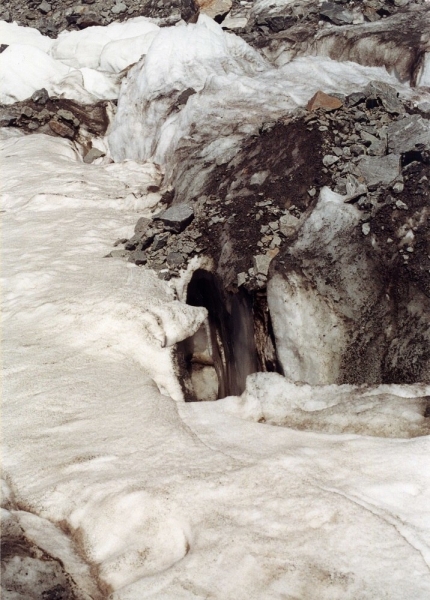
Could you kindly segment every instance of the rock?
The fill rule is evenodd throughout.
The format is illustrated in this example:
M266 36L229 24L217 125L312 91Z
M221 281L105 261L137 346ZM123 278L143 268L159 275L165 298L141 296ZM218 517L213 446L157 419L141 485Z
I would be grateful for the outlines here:
M73 139L75 135L75 130L70 127L64 123L54 119L49 120L49 126L52 131L56 134L62 137Z
M25 117L30 118L32 117L34 113L33 109L29 106L24 106L21 110L21 115Z
M328 167L334 164L339 161L339 157L334 155L324 155L322 163L323 161L324 166Z
M0 44L0 54L8 48L8 45L6 44Z
M145 252L141 251L135 251L130 257L133 262L137 265L143 265L147 263L147 258Z
M363 235L367 236L370 232L370 224L368 223L364 223L362 226L362 231Z
M247 274L244 272L242 272L237 275L237 286L240 287L246 283L247 279Z
M398 92L391 86L385 82L377 81L371 81L364 90L364 94L366 95L368 101L375 101L379 100L387 112L394 114L400 114L404 112L404 107L401 101L398 97Z
M31 97L32 100L36 103L44 106L49 99L49 95L46 89L42 87L42 89L35 91Z
M57 116L65 120L70 122L74 122L75 118L74 114L70 111L62 109L59 109L57 112Z
M163 234L159 234L155 235L154 240L152 245L152 249L154 252L159 250L166 246L169 238L169 234L167 233L161 233Z
M121 2L118 2L110 9L113 14L119 14L124 13L127 9L127 5L120 1Z
M379 157L363 156L357 164L358 169L361 175L368 186L371 187L382 185L389 185L400 173L400 155L395 154Z
M197 0L197 3L200 7L200 12L207 15L212 18L220 17L227 14L231 10L232 6L232 0Z
M184 203L180 203L169 208L155 217L154 220L158 220L162 222L166 229L179 233L185 229L190 224L194 217L194 212L192 207Z
M198 16L199 16L200 8L199 4L197 0L182 0L181 5L181 19L188 23L193 23L197 22Z
M84 163L89 164L93 163L96 159L105 156L105 153L101 151L96 148L91 148L84 158Z
M41 4L38 6L38 10L44 14L46 14L50 12L52 7L51 6L46 0L43 0Z
M171 267L179 266L183 264L184 262L184 257L181 253L177 252L173 252L168 254L166 260L167 264Z
M309 101L307 105L307 110L312 111L322 108L329 112L340 108L343 104L339 98L326 94L322 91L318 91Z
M130 254L131 253L124 249L119 249L115 250L112 250L109 254L104 257L106 258L123 258L129 256Z
M346 104L348 107L352 107L365 101L366 97L364 93L360 92L356 92L351 94L346 98Z
M400 181L397 181L392 187L393 192L397 194L397 193L401 193L404 189L404 183Z
M130 251L134 250L140 245L142 240L141 235L137 234L134 234L125 244L125 249Z
M419 104L417 108L423 113L426 115L430 115L430 102L423 102Z
M274 257L268 254L262 255L257 255L253 257L253 265L255 273L267 276L269 271L270 264L273 258Z
M279 229L282 234L286 237L290 237L295 234L299 224L299 219L290 213L282 216L279 221Z
M416 145L423 144L425 148L430 149L430 122L415 114L416 115L409 115L404 118L389 125L387 130L388 140L388 151L396 153L404 153L416 149Z
M192 88L188 88L182 92L178 98L176 102L176 107L181 107L185 105L190 97L198 92Z
M403 202L404 201L398 200L395 202L395 206L399 209L404 210L408 210L408 205Z
M339 5L332 2L325 2L321 7L319 15L329 20L336 25L345 25L353 23L354 17L353 13Z
M145 233L148 229L150 224L150 219L144 217L140 217L137 222L135 226L134 231L136 234L141 234Z

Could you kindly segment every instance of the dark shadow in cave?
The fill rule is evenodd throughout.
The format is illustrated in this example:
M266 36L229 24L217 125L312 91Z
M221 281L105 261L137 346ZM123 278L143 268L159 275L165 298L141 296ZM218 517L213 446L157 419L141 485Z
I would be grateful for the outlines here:
M204 306L208 312L208 322L192 337L178 345L178 351L183 357L182 363L186 370L191 381L189 387L192 391L187 400L212 400L230 395L239 395L244 391L247 376L258 371L281 371L276 355L273 332L270 320L265 293L249 293L242 287L235 293L225 291L219 279L213 274L204 270L197 270L189 283L187 293L187 304L194 306ZM205 398L202 390L207 380L215 388Z

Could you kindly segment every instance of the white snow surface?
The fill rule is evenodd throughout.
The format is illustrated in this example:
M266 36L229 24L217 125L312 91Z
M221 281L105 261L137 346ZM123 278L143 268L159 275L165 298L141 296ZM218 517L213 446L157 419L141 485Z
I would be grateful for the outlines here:
M4 202L3 207L5 376L3 419L5 444L4 471L21 507L68 530L83 557L94 566L105 596L120 600L197 598L274 599L284 598L374 600L382 598L425 600L429 594L430 475L427 465L429 438L389 439L360 435L306 432L244 420L244 414L231 414L239 398L214 403L184 404L172 367L171 344L195 331L205 316L202 309L189 307L175 300L175 291L148 271L114 259L104 259L115 236L128 235L135 221L155 200L145 192L149 184L160 183L160 171L152 164L85 165L71 142L40 135L18 136L3 135ZM318 394L307 387L307 410L335 404L341 393L333 385ZM287 384L265 384L263 374L259 386L276 408ZM367 390L367 396L389 393L399 398L420 396L420 388L396 389ZM303 389L288 383L288 394L303 404ZM347 389L349 403L363 402L363 392ZM403 401L412 419L415 405Z
M400 437L420 426L419 404L423 386L382 386L365 389L349 386L304 386L262 374L250 377L245 395L216 402L184 404L173 361L173 344L198 330L206 311L180 303L173 285L159 280L153 272L106 256L116 238L130 236L137 218L158 211L161 194L147 192L150 185L158 185L181 137L190 134L193 122L203 140L221 136L220 147L201 148L211 160L267 115L276 115L307 101L316 89L348 92L374 78L393 81L383 70L314 58L301 59L276 70L237 37L226 33L205 17L198 24L161 30L152 43L146 59L134 67L123 87L118 122L110 143L116 158L145 160L85 165L80 148L68 141L39 134L24 136L10 130L1 131L3 206L3 226L4 474L18 506L69 533L75 550L90 565L100 587L100 597L115 600L169 599L272 600L427 600L430 594L430 502L429 437ZM197 90L183 109L166 119L172 100L156 98L191 87ZM95 70L91 62L77 70L47 54L35 33L27 45L70 70L66 78ZM65 542L58 550L71 574L75 568L81 581L88 576ZM384 423L394 415L381 409L381 395L388 395L403 412L391 429ZM19 513L20 522L36 539L42 535L40 521ZM52 552L60 535L47 527L43 532L43 545ZM8 98L18 97L25 77L10 88ZM91 60L104 54L97 37ZM315 411L322 415L308 427L303 423ZM141 35L130 29L130 45ZM0 57L15 52L13 43ZM5 61L6 78L13 64Z

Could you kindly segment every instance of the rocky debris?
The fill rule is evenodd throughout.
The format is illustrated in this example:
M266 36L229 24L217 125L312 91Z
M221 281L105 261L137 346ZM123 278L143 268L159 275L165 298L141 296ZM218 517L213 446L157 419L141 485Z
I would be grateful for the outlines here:
M209 16L219 22L221 22L220 18L224 16L229 12L232 7L232 0L196 0L200 8L200 12Z
M32 97L24 101L8 105L0 105L0 127L18 127L26 133L37 132L64 137L80 141L84 146L88 146L87 136L103 136L106 132L109 123L108 102L98 102L92 105L85 105L72 100L50 97L44 88L35 92Z
M96 160L101 157L105 156L105 153L96 148L91 148L84 157L84 163L89 164L93 163Z
M363 92L366 97L368 107L374 102L380 102L387 112L395 114L401 114L405 110L403 105L396 90L390 85L380 81L371 81L366 87Z
M312 111L321 108L328 111L336 110L342 106L342 102L339 98L326 94L322 91L318 91L309 101L307 105L307 110Z

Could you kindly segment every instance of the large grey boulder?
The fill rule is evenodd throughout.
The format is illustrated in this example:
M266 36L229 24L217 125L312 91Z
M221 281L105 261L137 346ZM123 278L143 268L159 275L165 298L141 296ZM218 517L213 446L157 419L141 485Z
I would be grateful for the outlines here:
M404 153L416 149L417 146L422 144L425 148L430 149L430 122L417 115L409 115L404 118L389 125L388 130L388 148L390 152L399 153Z
M358 163L358 169L366 184L370 187L390 184L400 173L400 154L391 154L386 156L363 156Z
M194 211L192 207L184 203L183 203L172 206L165 211L154 217L154 220L160 221L164 224L165 228L174 232L178 233L182 231L190 224L194 217Z

